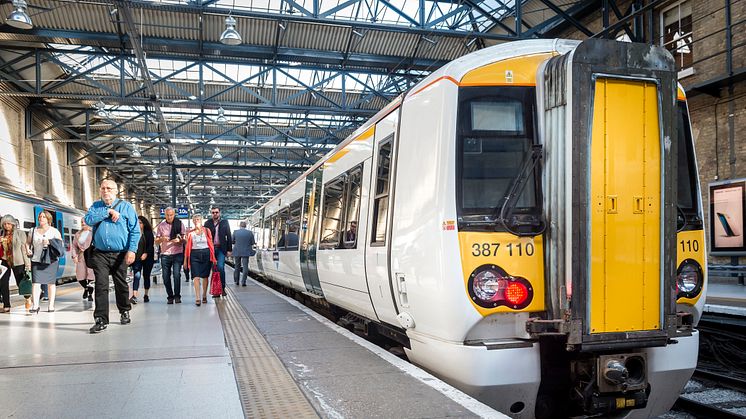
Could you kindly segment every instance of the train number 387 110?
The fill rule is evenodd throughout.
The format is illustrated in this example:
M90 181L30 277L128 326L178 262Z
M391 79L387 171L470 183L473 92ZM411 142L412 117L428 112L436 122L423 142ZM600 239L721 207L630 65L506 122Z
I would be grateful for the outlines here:
M472 243L472 255L476 257L482 257L497 256L499 251L502 254L506 254L511 257L514 256L534 256L535 248L532 242L522 243L511 243L504 245L498 242L493 242L489 243L485 242L486 243Z

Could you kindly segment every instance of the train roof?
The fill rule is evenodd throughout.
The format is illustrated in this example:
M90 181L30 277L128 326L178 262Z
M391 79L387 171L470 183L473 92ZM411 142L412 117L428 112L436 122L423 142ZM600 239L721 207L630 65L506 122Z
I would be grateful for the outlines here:
M48 201L38 197L11 191L4 190L0 190L0 197L6 198L45 207L47 209L52 209L80 215L85 214L85 211L75 208Z

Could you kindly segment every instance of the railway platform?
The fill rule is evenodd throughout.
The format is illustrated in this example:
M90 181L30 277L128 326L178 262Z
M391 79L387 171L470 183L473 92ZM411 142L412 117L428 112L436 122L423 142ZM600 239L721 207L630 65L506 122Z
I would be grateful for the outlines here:
M746 286L739 284L737 278L726 278L711 276L708 280L706 302L704 311L717 314L725 314L746 317Z
M81 289L76 283L59 287L55 313L26 314L21 301L15 301L11 314L0 315L0 352L0 403L6 416L16 418L117 418L121 417L310 418L416 417L421 418L460 417L506 417L380 348L360 338L288 298L251 280L246 288L232 286L232 270L226 267L230 284L228 298L209 299L209 304L195 307L192 284L182 283L182 304L167 305L161 281L150 290L151 302L133 305L131 325L118 325L116 305L112 303L111 324L105 332L93 336L87 332L92 323L92 304L81 300Z

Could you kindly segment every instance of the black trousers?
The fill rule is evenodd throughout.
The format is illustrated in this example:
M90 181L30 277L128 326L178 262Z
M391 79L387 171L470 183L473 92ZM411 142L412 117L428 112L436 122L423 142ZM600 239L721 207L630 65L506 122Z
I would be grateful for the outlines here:
M105 324L109 324L109 274L113 279L117 308L122 313L131 309L131 305L129 301L129 289L126 280L127 265L125 261L126 251L120 252L102 252L94 249L91 260L95 277L95 305L94 318L102 318Z
M0 279L0 294L2 298L3 306L6 308L11 308L11 303L9 289L9 281L11 272L11 268L6 260L1 260L0 262L6 269L4 273Z

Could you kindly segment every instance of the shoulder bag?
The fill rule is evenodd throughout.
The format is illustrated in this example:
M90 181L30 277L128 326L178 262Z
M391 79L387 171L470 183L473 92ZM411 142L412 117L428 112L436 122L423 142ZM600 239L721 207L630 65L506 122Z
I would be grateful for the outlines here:
M26 271L22 279L16 278L17 283L18 287L18 291L19 295L27 296L32 294L32 288L31 271Z
M222 285L220 276L220 272L218 270L216 265L213 265L213 269L211 277L211 295L214 297L218 297L222 295Z

